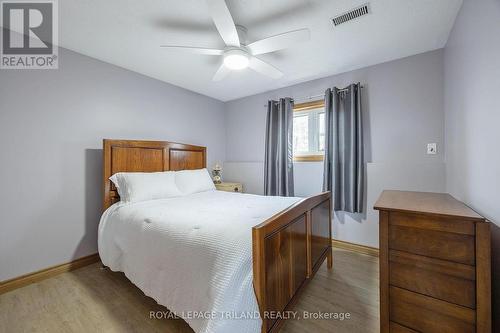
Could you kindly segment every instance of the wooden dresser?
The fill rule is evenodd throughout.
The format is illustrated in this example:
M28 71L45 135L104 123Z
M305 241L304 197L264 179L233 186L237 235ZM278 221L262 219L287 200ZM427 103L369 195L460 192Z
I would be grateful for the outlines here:
M395 191L383 191L374 208L379 210L380 264L380 332L434 332L445 333L476 332L480 333L491 332L491 292L490 225L484 218L465 205L448 194Z

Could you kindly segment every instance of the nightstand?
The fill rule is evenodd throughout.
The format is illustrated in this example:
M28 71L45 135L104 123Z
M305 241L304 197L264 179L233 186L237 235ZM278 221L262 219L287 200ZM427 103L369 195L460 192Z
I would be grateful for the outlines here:
M225 182L221 182L223 183L215 184L216 189L220 191L235 192L243 192L243 187L241 183Z

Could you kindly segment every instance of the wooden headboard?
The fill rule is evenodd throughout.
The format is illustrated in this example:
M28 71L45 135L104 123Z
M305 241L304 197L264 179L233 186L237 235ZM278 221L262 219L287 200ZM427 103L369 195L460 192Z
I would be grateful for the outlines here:
M192 169L200 169L206 167L206 147L162 141L113 140L103 139L104 167L104 202L103 206L104 210L120 200L118 193L114 185L108 178L118 172L149 172L172 171Z

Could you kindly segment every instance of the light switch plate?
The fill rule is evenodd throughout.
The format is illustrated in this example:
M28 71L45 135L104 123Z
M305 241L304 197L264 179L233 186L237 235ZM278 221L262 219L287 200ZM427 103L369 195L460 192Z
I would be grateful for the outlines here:
M427 146L427 154L429 154L433 155L437 154L437 144L435 143L428 143Z

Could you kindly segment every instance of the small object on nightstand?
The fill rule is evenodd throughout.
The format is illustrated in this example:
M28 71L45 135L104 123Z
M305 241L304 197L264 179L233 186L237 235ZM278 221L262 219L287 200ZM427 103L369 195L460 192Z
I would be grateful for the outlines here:
M221 176L222 168L217 162L212 171L213 176L213 180L214 184L220 184L222 183L222 179Z
M234 183L226 182L222 182L218 184L215 184L217 190L221 191L234 192L243 192L243 187L241 183Z

